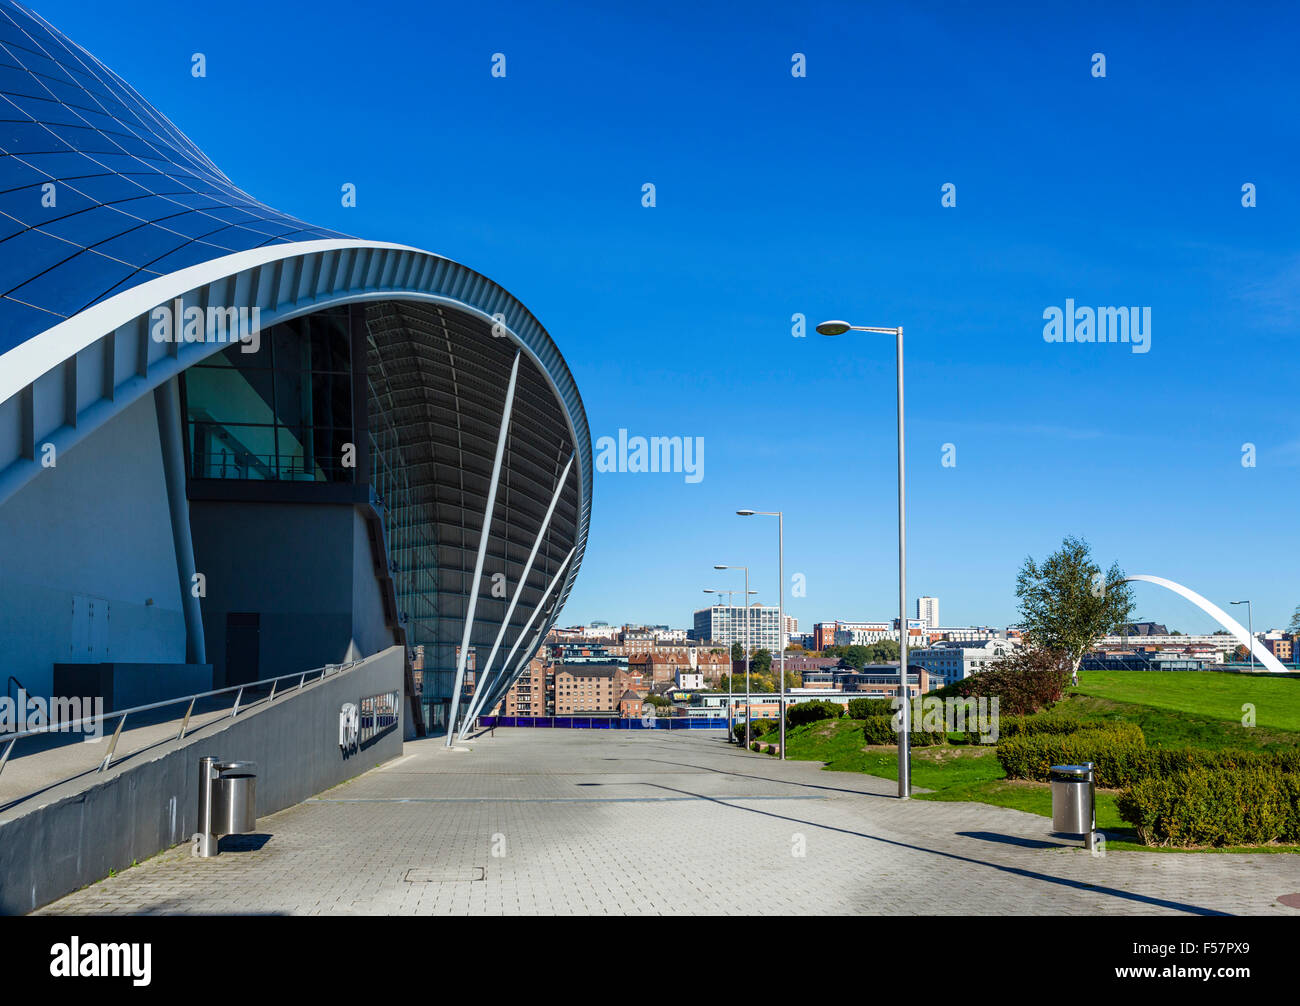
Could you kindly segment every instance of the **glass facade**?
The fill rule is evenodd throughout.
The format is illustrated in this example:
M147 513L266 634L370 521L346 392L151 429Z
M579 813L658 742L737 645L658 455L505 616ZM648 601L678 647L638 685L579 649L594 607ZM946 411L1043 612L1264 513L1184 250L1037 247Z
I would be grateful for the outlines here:
M186 430L191 478L353 483L356 477L353 419L351 352L347 308L328 310L280 324L262 333L258 352L247 352L239 342L185 371L182 382L186 413Z

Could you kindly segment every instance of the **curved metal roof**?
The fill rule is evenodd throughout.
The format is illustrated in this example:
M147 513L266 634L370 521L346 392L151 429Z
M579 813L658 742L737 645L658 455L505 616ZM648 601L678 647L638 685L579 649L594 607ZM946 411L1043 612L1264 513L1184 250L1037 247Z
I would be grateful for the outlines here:
M492 553L520 569L520 557L569 454L575 468L538 565L522 589L529 601L540 603L548 570L565 573L548 611L553 621L573 584L585 548L592 486L591 439L577 386L548 332L522 304L488 278L445 258L405 246L349 238L278 212L237 188L201 150L116 74L33 12L7 0L0 0L0 501L38 473L37 444L69 447L145 393L224 346L217 343L157 343L148 338L148 313L159 304L260 306L263 328L333 305L363 301L391 359L462 368L473 359L473 379L458 382L426 369L426 381L402 372L388 386L403 399L393 416L411 438L413 484L425 491L432 524L458 524L461 540L477 540L484 514L474 484L495 446L472 432L500 411L515 345L524 352L523 393L511 422L507 493L493 516ZM493 318L504 318L504 338L494 338ZM462 574L464 565L442 555L439 560ZM457 390L449 420L447 388ZM457 470L455 492L444 483Z

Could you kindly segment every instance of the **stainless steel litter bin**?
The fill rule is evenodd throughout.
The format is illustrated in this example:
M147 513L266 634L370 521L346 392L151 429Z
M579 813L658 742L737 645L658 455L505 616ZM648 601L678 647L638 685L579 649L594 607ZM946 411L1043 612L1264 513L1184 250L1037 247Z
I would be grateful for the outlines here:
M1095 799L1093 763L1086 763L1079 765L1053 765L1050 770L1052 797L1053 829L1054 833L1091 837L1095 827Z
M256 763L248 761L217 762L218 777L214 782L213 805L213 822L215 834L221 835L253 833L256 829Z
M219 854L218 838L225 835L253 833L256 829L256 782L255 763L246 761L221 762L212 756L200 757L199 768L198 813L197 830L194 836L194 854L204 859Z

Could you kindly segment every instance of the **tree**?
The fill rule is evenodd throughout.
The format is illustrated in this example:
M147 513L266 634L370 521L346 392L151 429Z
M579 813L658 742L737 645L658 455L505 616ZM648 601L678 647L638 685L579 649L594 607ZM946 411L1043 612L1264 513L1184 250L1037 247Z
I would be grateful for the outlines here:
M1032 646L1065 653L1069 659L1072 677L1076 678L1083 656L1101 638L1129 621L1134 607L1131 590L1120 567L1114 563L1104 575L1092 557L1091 548L1085 540L1067 535L1059 549L1040 564L1028 556L1018 575L1016 592L1020 602L1020 621L1026 639Z
M886 663L900 660L901 654L901 648L898 642L888 639L882 639L868 647L869 658L871 663Z
M1288 633L1300 633L1300 605L1298 605L1292 615L1287 629Z
M744 649L741 643L738 641L732 643L731 650L731 657L732 661L743 661L745 657Z
M771 670L773 662L773 657L771 651L766 649L760 648L753 653L751 659L751 673L768 674Z

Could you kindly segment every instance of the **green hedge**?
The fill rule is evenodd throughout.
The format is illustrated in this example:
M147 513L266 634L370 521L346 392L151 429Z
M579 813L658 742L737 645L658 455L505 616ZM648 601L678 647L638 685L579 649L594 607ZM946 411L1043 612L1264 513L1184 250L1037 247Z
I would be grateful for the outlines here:
M887 716L893 713L893 699L885 698L856 698L850 700L847 707L849 717L855 720L865 720L873 716Z
M869 745L892 745L897 743L896 733L893 726L893 716L873 715L866 717L863 721L863 730L865 743Z
M843 707L837 703L819 700L801 701L790 706L787 712L787 724L790 728L821 720L841 718L843 711Z
M1008 778L1049 781L1051 765L1093 762L1096 785L1103 788L1120 788L1132 785L1146 774L1148 748L1140 728L1136 724L1120 723L1109 726L1061 734L1044 733L1015 735L998 741L996 755Z
M755 719L750 726L750 739L757 738L777 728L777 721L773 719ZM737 742L743 743L746 735L746 727L744 721L738 721L733 724L733 734Z
M1052 764L1076 764L1088 761L1094 762L1096 785L1102 788L1127 788L1146 778L1168 778L1180 773L1198 770L1211 771L1246 769L1259 769L1274 773L1300 773L1300 751L1262 752L1227 749L1213 750L1194 748L1148 748L1139 725L1123 722L1096 726L1089 725L1067 732L1012 732L998 741L997 756L1008 778L1048 781Z
M1164 777L1153 776L1137 781L1116 800L1122 818L1134 824L1143 844L1181 847L1255 845L1274 843L1300 843L1300 773L1278 771L1275 766L1255 764L1241 767L1196 768Z
M894 727L895 716L874 715L863 720L863 732L865 743L871 745L897 746L898 741L897 734ZM942 732L920 731L911 731L909 735L911 747L922 747L945 744L948 736Z

